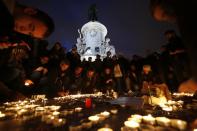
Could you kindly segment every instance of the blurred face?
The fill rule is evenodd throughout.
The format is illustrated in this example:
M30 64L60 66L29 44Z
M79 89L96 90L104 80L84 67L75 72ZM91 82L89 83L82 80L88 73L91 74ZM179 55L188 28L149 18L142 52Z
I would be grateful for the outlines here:
M48 57L41 57L40 62L41 60L41 64L45 64L48 63L49 59Z
M55 44L55 49L58 50L62 47L58 44Z
M143 71L146 75L147 74L151 71L150 67L145 67L147 66L143 67Z
M65 71L69 68L69 64L62 63L61 65L60 63L60 67L61 71Z
M83 69L82 67L77 67L75 70L75 74L77 75L82 73Z
M153 17L158 21L164 21L171 22L175 22L175 17L169 15L164 11L166 10L163 10L161 6L156 6L154 9L153 13Z
M25 34L30 35L30 34L37 38L44 38L45 33L47 32L48 28L41 20L34 18L30 16L25 15L25 16L16 17L15 20L15 25L14 30L23 34Z
M131 65L130 67L132 71L135 71L136 69L134 65Z
M111 73L111 69L110 68L106 68L105 70L105 74L107 74L107 75Z
M94 71L89 70L87 73L88 78L89 77L93 77L94 73Z

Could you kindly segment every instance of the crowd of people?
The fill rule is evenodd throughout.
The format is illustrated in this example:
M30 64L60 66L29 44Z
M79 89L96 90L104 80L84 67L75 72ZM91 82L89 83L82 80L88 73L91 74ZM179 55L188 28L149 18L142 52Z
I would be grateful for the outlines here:
M77 47L73 46L71 50L67 52L67 50L58 42L56 42L51 50L47 50L47 48L40 48L37 52L38 56L34 57L30 46L24 44L5 48L1 47L0 52L0 94L0 100L14 100L18 98L29 97L34 94L45 94L49 97L60 96L64 96L68 94L85 93L91 93L99 91L107 93L112 90L118 92L118 94L123 95L126 93L131 93L137 96L147 94L148 89L155 86L160 87L167 99L170 99L169 92L177 92L180 84L191 77L189 62L187 55L187 51L182 43L181 38L177 36L173 30L169 30L164 33L167 43L161 47L160 52L149 53L146 57L141 57L137 55L133 55L132 59L125 58L124 56L120 55L111 56L111 52L107 52L107 56L102 60L99 55L96 56L96 60L94 62L90 57L87 61L85 60L81 61L80 56L77 52ZM1 39L1 42L7 42L6 39Z

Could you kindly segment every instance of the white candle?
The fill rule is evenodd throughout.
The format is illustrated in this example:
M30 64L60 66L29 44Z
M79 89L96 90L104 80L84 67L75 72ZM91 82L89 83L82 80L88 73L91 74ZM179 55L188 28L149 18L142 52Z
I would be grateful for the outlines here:
M101 128L96 131L114 131L110 128Z
M155 119L156 118L152 117L152 115L148 114L150 115L144 116L143 117L143 122L153 125L155 124Z
M56 116L60 114L60 112L55 111L51 114L55 116Z
M113 114L117 114L118 110L116 109L112 109L109 111Z
M99 113L105 117L109 117L110 113L106 111Z
M1 110L0 113L0 118L4 118L5 116L5 114L1 113Z
M129 119L128 117L128 121L134 121L138 123L141 123L142 119L139 119L134 117L130 117Z
M95 116L91 116L87 118L92 122L94 123L92 124L97 123L98 123L99 119L99 118L96 114Z
M187 122L182 120L176 119L171 119L171 126L180 130L185 130L187 127Z
M170 126L170 121L171 123L170 119L169 119L165 117L157 117L155 118L158 125L163 126Z
M139 128L140 125L138 125L140 124L134 121L125 121L124 124L126 127L133 128L134 129Z
M82 110L82 108L81 107L77 107L76 109L75 107L75 112L81 112Z

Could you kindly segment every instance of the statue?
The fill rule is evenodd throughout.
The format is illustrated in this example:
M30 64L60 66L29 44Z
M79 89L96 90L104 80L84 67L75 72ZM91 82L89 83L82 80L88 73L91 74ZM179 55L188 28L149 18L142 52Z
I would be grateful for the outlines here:
M90 21L97 21L98 19L97 15L97 11L96 4L92 4L89 9L88 12L88 16Z

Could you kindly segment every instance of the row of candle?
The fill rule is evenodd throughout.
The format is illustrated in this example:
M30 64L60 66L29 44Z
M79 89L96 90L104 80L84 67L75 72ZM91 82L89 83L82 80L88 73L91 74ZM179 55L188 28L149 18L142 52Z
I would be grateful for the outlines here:
M185 130L187 127L187 122L182 120L176 119L171 119L164 117L154 117L151 115L150 114L146 116L142 116L137 114L133 115L130 115L132 116L128 118L128 120L124 122L124 125L129 128L135 129L140 128L140 123L148 124L152 125L156 125L156 124L160 126L170 127L170 126L174 128L176 128L180 130Z
M186 96L189 97L193 97L195 95L192 93L186 93L182 92L180 93L173 93L173 96L178 97L182 97Z
M160 103L159 105L162 109L163 111L167 111L167 112L171 111L175 111L181 109L182 109L182 107L184 103L183 101L172 101L170 100L165 103Z

